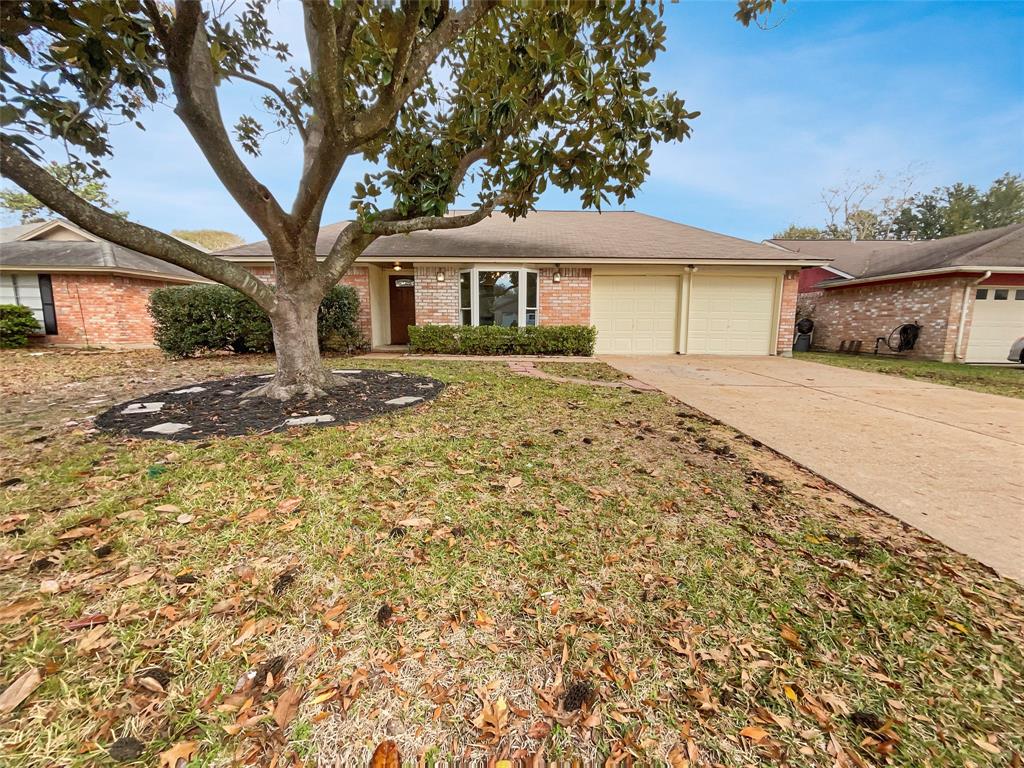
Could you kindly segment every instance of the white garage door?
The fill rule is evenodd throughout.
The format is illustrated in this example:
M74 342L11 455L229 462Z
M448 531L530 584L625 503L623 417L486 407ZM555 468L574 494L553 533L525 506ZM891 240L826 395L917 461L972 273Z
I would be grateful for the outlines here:
M692 277L687 352L691 354L716 354L757 355L770 354L774 313L775 279L770 277L735 277L702 275L698 273Z
M678 276L593 276L591 319L597 330L596 352L608 354L669 354L677 351L676 332L678 324L678 300L680 280Z
M972 321L970 327L966 358L967 362L1006 362L1011 344L1018 338L1024 335L1024 288L1014 288L984 287L976 289Z

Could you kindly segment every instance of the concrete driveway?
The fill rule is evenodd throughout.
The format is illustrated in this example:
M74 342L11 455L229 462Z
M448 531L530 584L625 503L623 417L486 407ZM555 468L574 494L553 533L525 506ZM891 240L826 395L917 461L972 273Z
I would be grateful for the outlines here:
M602 360L760 441L828 479L844 489L1012 579L1024 584L1024 400L980 393L879 374L778 357L643 357L605 356Z

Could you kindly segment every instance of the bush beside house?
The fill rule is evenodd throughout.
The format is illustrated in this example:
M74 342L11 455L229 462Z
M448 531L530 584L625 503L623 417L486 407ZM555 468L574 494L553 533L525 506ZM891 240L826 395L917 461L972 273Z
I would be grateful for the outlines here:
M154 335L156 343L166 354L176 357L189 357L200 353L229 350L238 353L273 351L273 335L269 318L254 302L231 288L217 285L194 285L154 290L150 296L149 309L154 321ZM345 354L364 350L368 344L357 328L359 301L354 289L346 286L337 286L324 298L319 311L318 326L321 349Z
M18 305L0 305L0 348L22 348L27 346L30 335L41 330L39 324L31 310L26 307Z
M429 324L409 327L410 351L415 353L438 354L487 355L555 355L588 356L593 354L597 333L595 327L575 325L512 327L494 326L458 326Z

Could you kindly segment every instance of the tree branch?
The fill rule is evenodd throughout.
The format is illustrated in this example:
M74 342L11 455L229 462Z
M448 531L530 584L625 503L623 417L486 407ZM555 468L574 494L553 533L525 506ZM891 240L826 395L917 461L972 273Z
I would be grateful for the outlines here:
M200 3L187 0L177 0L175 21L163 34L162 42L166 52L168 69L177 102L175 111L187 128L221 182L240 206L271 242L276 243L287 224L286 215L268 189L255 178L235 151L221 116L210 52L203 23L203 12Z
M304 142L307 138L306 126L300 110L288 96L283 89L270 82L246 73L235 70L226 70L225 76L243 80L263 88L272 93L287 111Z
M448 216L423 216L400 220L387 220L382 217L370 223L370 233L379 236L387 236L399 234L408 234L416 231L457 229L470 226L490 216L496 206L501 202L503 198L495 198L483 204L471 213Z
M453 14L448 14L419 46L413 45L403 72L394 72L390 84L366 112L356 115L347 131L356 147L371 140L387 128L410 96L423 82L430 68L440 54L448 45L482 20L497 4L496 0L470 0L462 9Z
M275 303L275 293L271 288L241 266L210 255L166 234L142 225L124 220L89 203L65 187L43 167L36 164L4 135L0 140L0 164L5 175L48 207L98 237L188 270L214 281L230 286L251 298L267 312L273 311Z

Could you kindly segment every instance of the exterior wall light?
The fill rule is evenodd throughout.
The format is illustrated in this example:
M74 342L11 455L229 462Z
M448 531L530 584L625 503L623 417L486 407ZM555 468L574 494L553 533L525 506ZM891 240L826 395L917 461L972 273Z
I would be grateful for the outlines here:
M397 272L397 271L401 271L402 268L400 262L396 261L393 266L393 270Z
M439 270L436 274L436 281L439 283L444 283L446 278L444 270Z
M554 272L552 276L552 283L560 283L561 279L561 274L559 265L556 264Z

